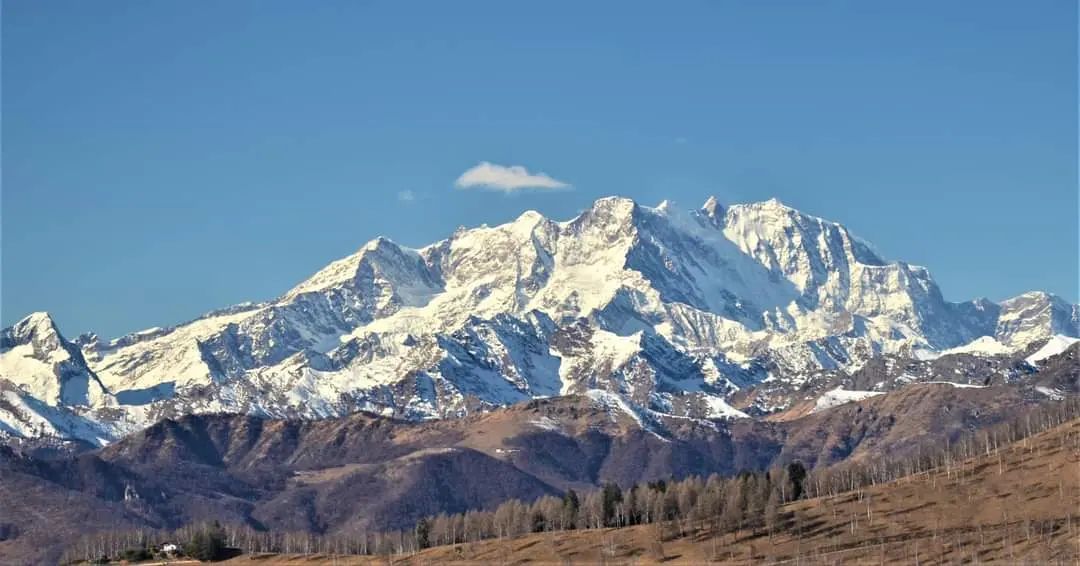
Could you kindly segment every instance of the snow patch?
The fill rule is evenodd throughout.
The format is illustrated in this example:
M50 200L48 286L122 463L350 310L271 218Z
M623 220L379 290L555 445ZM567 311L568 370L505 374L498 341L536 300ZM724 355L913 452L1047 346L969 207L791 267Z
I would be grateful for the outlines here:
M983 336L967 344L940 352L940 356L965 353L982 356L1006 355L1012 353L1014 349L989 336Z
M629 416L643 429L647 428L640 415L619 395L605 390L595 389L588 389L585 394L597 405L606 410L614 422L615 416L612 411L617 410Z
M747 414L733 407L722 398L717 396L706 396L704 399L708 411L707 418L750 418Z
M855 402L883 394L884 392L852 390L846 390L841 387L836 388L826 392L816 400L815 406L811 413L816 413L822 411L851 402Z
M538 419L529 421L529 423L544 430L557 432L561 432L561 426L558 421L547 416L543 416Z
M1054 401L1060 401L1065 398L1064 394L1060 391L1056 389L1050 388L1043 386L1036 386L1035 390L1049 398Z
M1034 366L1046 359L1062 353L1075 343L1080 342L1080 339L1061 335L1055 335L1043 346L1038 350L1025 359L1027 363Z
M943 384L952 386L956 388L985 388L986 386L945 381L944 381L927 381L923 383L934 384Z

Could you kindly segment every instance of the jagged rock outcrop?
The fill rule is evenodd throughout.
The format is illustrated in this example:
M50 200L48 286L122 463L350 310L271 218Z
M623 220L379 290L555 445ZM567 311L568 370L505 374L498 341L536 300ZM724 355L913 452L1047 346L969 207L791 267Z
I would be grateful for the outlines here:
M702 418L757 415L786 409L821 389L805 385L842 382L873 360L929 360L942 355L1013 355L1055 336L1079 336L1080 308L1046 293L1030 293L997 304L983 299L962 303L947 302L926 268L885 260L841 225L799 212L777 201L724 205L712 198L697 210L683 210L667 202L648 208L623 197L603 198L574 219L559 223L530 210L506 225L459 230L445 240L414 251L381 237L329 266L274 300L217 311L185 324L135 333L109 342L87 335L74 342L64 341L46 315L35 314L5 332L0 367L7 399L33 400L80 423L91 423L95 439L117 438L161 418L192 413L231 412L315 418L346 414L361 409L409 419L453 417L533 398L602 390L644 409ZM14 418L0 406L0 422L13 429Z

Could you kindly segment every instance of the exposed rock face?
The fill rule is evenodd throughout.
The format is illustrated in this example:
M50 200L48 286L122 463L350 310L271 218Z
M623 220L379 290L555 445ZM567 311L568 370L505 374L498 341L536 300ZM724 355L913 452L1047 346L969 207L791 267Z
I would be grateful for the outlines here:
M724 206L712 198L699 210L681 210L667 203L651 209L624 198L602 198L575 219L558 223L531 211L502 226L459 230L447 239L414 251L379 237L270 302L235 306L172 328L155 328L106 342L89 335L67 342L46 315L35 314L4 332L0 369L0 426L10 434L33 435L41 432L27 423L45 423L45 432L97 442L115 439L167 416L224 411L276 416L329 417L364 409L407 419L455 417L533 398L602 390L642 409L700 418L733 417L785 410L880 359L901 365L946 354L980 357L1017 354L1056 335L1079 336L1080 309L1046 293L1031 293L997 304L981 299L963 303L946 302L926 268L884 260L841 225L801 213L776 201ZM1025 375L1030 366L1001 370L1000 378Z
M1078 336L1077 330L1080 326L1080 305L1070 305L1059 297L1043 292L1029 292L1001 303L994 335L1000 342L1014 346L1024 346L1048 338L1052 335Z

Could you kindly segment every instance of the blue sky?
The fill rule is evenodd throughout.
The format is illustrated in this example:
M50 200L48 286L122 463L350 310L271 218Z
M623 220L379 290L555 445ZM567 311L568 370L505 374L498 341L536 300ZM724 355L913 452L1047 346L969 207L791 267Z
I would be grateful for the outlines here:
M1002 298L1041 288L1077 301L1077 9L1074 1L811 2L305 2L55 1L7 0L2 12L2 323L7 325L33 310L50 310L68 335L91 330L106 336L184 321L216 307L277 296L322 266L381 234L413 246L444 238L458 226L507 221L529 207L559 219L568 218L600 196L619 193L650 205L665 199L696 207L712 193L728 203L777 197L799 209L845 223L889 257L929 266L949 299ZM505 192L457 189L454 180L483 161L546 173L573 189Z

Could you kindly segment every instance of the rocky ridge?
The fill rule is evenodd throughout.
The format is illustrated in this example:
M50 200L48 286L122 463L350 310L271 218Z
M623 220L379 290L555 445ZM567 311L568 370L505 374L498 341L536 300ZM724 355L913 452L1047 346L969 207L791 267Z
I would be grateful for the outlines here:
M506 225L459 230L445 240L414 250L381 237L366 244L357 253L334 262L274 300L212 312L189 323L144 331L107 341L90 334L67 341L47 314L35 313L3 332L0 347L0 433L24 437L53 435L102 445L164 418L196 413L232 412L275 417L324 418L365 410L411 420L458 417L534 398L601 392L640 411L703 419L779 414L837 387L884 391L913 381L954 380L976 385L1022 380L1040 367L1024 358L1051 342L1067 349L1079 335L1080 307L1037 291L998 303L980 299L959 303L947 302L926 268L884 259L841 225L799 212L775 200L725 206L712 197L697 210L683 210L667 202L649 208L622 197L603 198L574 219L558 223L530 210ZM867 373L884 366L884 378L871 381Z

